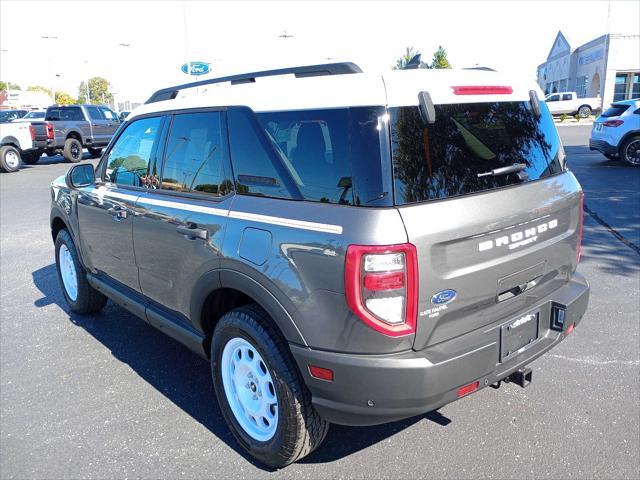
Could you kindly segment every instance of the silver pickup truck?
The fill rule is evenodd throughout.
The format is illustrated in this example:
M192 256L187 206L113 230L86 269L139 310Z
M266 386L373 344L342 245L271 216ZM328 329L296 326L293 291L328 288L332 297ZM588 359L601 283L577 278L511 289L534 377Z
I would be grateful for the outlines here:
M53 125L53 138L36 139L41 146L48 155L62 154L67 161L75 163L81 160L83 148L87 149L92 156L97 157L101 154L102 150L109 142L120 125L118 115L107 107L98 105L80 105L58 106L54 105L48 108L46 112L45 121Z

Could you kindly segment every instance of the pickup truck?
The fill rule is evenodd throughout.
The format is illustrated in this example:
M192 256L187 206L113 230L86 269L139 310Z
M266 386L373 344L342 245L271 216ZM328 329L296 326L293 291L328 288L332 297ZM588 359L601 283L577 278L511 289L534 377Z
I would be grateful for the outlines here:
M75 163L81 161L83 148L86 148L93 157L99 157L103 147L107 146L120 124L117 114L105 106L95 105L79 105L59 106L55 105L47 108L45 121L53 125L54 137L46 140L45 151L49 156L59 153L69 162Z
M21 163L36 164L43 152L36 145L35 139L37 134L46 136L49 129L51 135L51 127L44 122L24 123L25 122L17 123L12 122L0 124L0 171L8 173L17 171L20 167Z
M578 98L576 92L560 92L548 95L545 99L551 115L557 115L564 114L573 115L577 114L582 118L588 118L593 112L601 109L601 100L599 97L585 98Z

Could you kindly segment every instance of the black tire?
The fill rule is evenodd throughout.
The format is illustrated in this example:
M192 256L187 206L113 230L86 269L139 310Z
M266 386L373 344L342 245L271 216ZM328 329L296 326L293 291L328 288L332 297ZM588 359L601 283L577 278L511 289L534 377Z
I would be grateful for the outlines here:
M104 307L107 301L107 297L92 287L88 282L86 278L86 271L79 260L75 245L69 233L66 229L61 229L57 235L55 242L55 256L58 279L65 299L72 311L81 314L86 314L98 312ZM77 295L75 300L71 298L67 292L61 275L60 249L64 244L69 252L73 261L73 265L77 281Z
M101 156L102 152L102 148L99 148L87 147L88 152L91 154L92 158L98 158Z
M603 154L607 159L612 160L617 160L619 159L618 155L614 154L604 153Z
M640 135L635 135L630 137L624 141L620 148L620 158L630 165L636 167L640 166Z
M83 150L82 143L78 140L74 138L68 138L65 142L63 152L63 157L69 162L73 163L77 163L82 160Z
M223 415L235 438L250 455L270 467L279 468L294 462L314 451L323 441L329 429L329 423L320 417L312 405L311 396L299 372L285 340L275 328L271 319L265 311L256 305L247 305L227 313L219 321L214 332L211 347L211 360L213 380L217 399ZM239 424L228 402L223 383L221 368L223 350L228 341L239 337L248 341L259 353L265 362L273 380L277 398L278 418L277 426L272 438L264 442L259 441L250 436Z
M581 105L583 106L580 106L577 112L577 115L581 118L587 118L592 114L592 110L590 106L586 105Z
M31 165L35 165L40 160L42 153L43 152L37 151L33 152L23 152L22 157L22 161L26 164Z
M21 156L19 150L9 144L4 146L0 147L0 171L8 173L16 172L20 168L21 162Z

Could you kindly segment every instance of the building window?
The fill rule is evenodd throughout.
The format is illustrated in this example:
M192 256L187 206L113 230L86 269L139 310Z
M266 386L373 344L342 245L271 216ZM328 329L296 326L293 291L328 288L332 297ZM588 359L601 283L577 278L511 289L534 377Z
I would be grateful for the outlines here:
M576 87L575 89L578 98L582 98L586 97L587 76L581 76L576 78Z
M632 74L632 87L631 98L634 99L639 99L640 97L640 73L636 73Z
M626 96L628 81L628 76L625 72L624 74L617 74L615 80L615 85L613 102L625 100Z

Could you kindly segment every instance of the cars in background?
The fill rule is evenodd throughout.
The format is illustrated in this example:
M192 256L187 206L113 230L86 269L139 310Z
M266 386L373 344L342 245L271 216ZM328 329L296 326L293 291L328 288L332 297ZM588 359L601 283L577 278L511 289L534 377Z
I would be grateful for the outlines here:
M38 142L44 141L44 149L49 156L60 152L66 160L73 163L79 162L82 158L83 147L87 149L94 158L100 156L103 147L107 145L118 128L120 124L117 114L107 107L99 105L74 105L64 106L54 105L47 108L44 120L53 126L54 133L53 138L45 138L35 137Z
M23 122L9 122L0 124L0 172L12 173L18 170L23 162L30 165L37 163L40 157L42 152L35 146L34 141L37 129L46 129L44 122L29 123Z
M125 121L127 117L130 113L130 111L123 111L119 113L118 117L121 123Z
M640 99L615 102L594 121L589 142L590 150L598 150L610 159L618 158L633 166L640 166Z
M601 99L597 97L587 98L578 98L576 92L559 92L547 96L545 100L552 115L566 114L571 115L577 114L582 118L589 117L593 112L601 109Z
M40 121L44 121L46 112L43 110L39 110L41 111L33 111L29 112L25 115L23 117L12 120L12 122L23 122Z
M0 112L0 123L6 123L23 117L29 112L26 110L4 110Z

